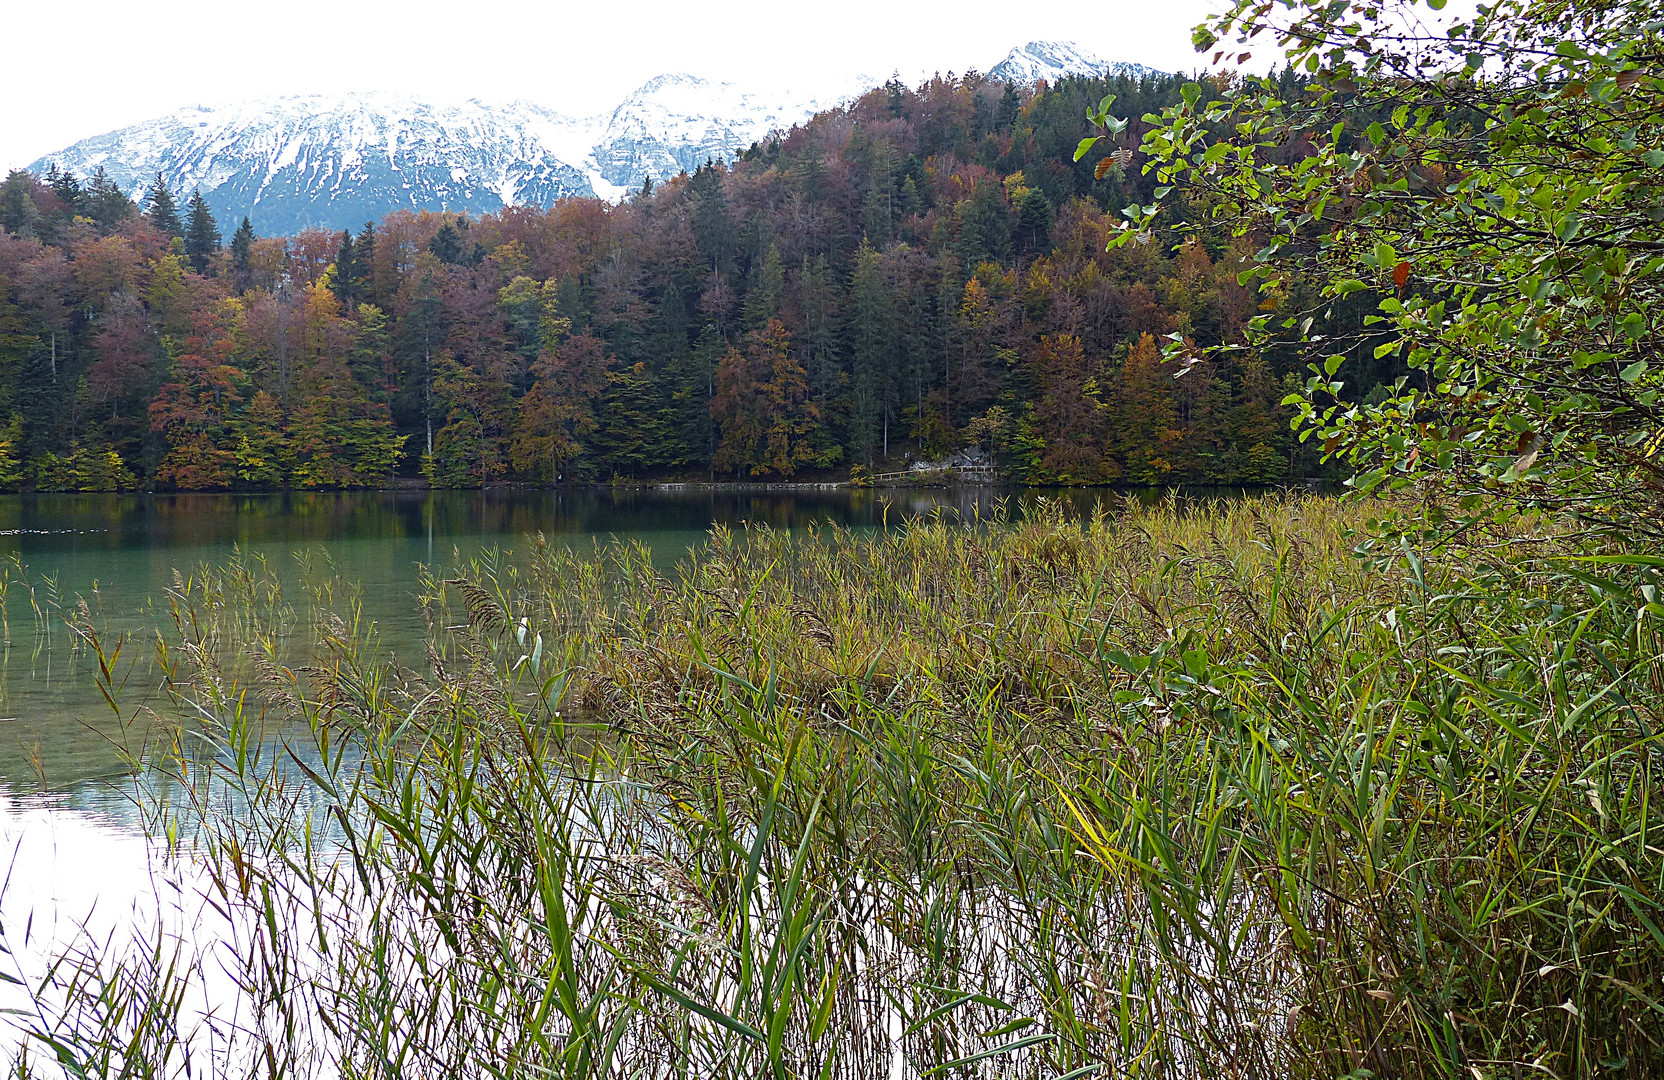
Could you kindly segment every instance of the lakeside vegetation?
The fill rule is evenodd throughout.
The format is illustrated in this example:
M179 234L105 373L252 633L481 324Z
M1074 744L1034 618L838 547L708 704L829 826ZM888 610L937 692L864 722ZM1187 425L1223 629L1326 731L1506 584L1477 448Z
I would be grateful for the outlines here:
M269 1076L1024 1077L1478 1077L1649 1075L1664 1070L1664 817L1653 794L1664 735L1664 384L1664 11L1655 0L1509 0L1429 30L1360 2L1243 3L1196 31L1200 50L1280 49L1309 80L1247 79L1229 96L1191 84L1141 132L1148 196L1104 242L1134 257L1170 229L1240 243L1257 309L1232 340L1168 339L1159 356L1179 369L1286 353L1310 364L1288 396L1300 444L1352 476L1348 499L1285 495L1184 509L1172 504L1075 518L1055 508L978 522L926 519L877 536L724 529L668 576L635 544L587 557L541 540L425 584L426 656L389 656L344 582L322 581L293 599L253 561L181 575L158 658L195 721L154 764L177 776L156 825L207 878L233 980L218 1061L193 1048L188 1000L206 976L153 940L134 953L83 951L34 986L33 1043L80 1075L167 1074L191 1052L193 1070ZM1408 373L1361 399L1345 384L1362 356ZM1131 127L1100 101L1081 161ZM110 648L87 619L80 640L101 658Z
M1484 1075L1512 1075L1534 1061L1561 1076L1656 1069L1661 1050L1644 1017L1664 972L1657 884L1656 730L1664 718L1664 639L1616 590L1593 590L1564 569L1577 546L1523 520L1436 556L1390 546L1359 556L1363 509L1325 497L1285 497L1182 512L1171 504L1078 520L1055 508L973 527L926 519L890 534L725 532L668 578L633 544L585 557L555 544L482 559L422 597L434 632L429 658L395 663L356 614L348 582L289 597L256 562L200 570L175 589L179 631L166 650L176 692L198 709L212 746L179 759L170 830L203 856L237 988L220 1061L192 1047L197 1073L388 1076L874 1076L901 1056L908 1075L1441 1075L1478 1063ZM173 1075L193 1037L183 986L204 975L160 950L89 957L39 988L41 1047L93 1075ZM312 662L281 665L280 631L298 624ZM263 742L284 721L288 751Z

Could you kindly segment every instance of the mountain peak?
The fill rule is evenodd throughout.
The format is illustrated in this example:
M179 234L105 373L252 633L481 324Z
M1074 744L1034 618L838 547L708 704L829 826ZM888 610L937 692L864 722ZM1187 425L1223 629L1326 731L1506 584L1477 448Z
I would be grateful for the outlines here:
M1156 73L1143 65L1105 61L1078 43L1040 40L1015 47L987 75L995 81L1030 84L1044 79L1051 83L1070 75L1085 76L1122 75L1139 76Z
M795 89L762 90L675 71L648 80L611 110L589 117L570 117L537 102L417 97L382 89L328 95L313 93L191 104L151 120L76 143L29 166L38 174L53 164L84 177L100 167L128 196L139 198L158 173L179 194L199 189L222 223L248 216L262 235L290 233L307 226L346 229L399 208L487 213L511 204L548 205L560 197L588 194L614 200L640 188L645 177L663 180L713 159L731 159L757 141L805 122L817 113L844 106L884 80L859 75L816 93ZM1074 74L1143 73L1149 69L1107 63L1073 43L1037 41L1016 48L989 74L996 79L1027 83Z
M656 76L640 86L630 97L647 95L673 88L686 87L701 88L714 85L722 86L727 84L715 83L698 76L683 72L681 73L667 73Z

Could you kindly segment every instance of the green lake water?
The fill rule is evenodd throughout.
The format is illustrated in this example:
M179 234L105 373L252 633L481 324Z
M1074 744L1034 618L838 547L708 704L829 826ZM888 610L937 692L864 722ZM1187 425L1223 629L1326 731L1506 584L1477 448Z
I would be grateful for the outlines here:
M780 530L835 523L863 531L893 527L910 517L943 509L976 516L1004 499L1020 507L1039 494L983 487L955 489L824 490L652 489L501 490L458 492L405 491L252 495L53 495L0 497L0 569L5 575L6 642L0 657L0 786L15 791L67 791L115 779L125 771L118 743L134 746L100 696L88 655L74 652L64 618L84 599L109 637L128 632L127 656L140 657L119 700L125 715L143 707L169 708L152 657L157 630L169 625L167 592L176 575L204 563L220 563L237 550L260 554L283 580L299 582L302 562L332 567L361 587L365 614L376 622L381 642L397 654L420 653L423 624L414 599L424 564L442 575L454 561L490 548L514 550L536 532L584 551L614 538L642 541L667 570L703 542L713 524L763 523ZM1063 494L1085 511L1111 494L1089 491Z

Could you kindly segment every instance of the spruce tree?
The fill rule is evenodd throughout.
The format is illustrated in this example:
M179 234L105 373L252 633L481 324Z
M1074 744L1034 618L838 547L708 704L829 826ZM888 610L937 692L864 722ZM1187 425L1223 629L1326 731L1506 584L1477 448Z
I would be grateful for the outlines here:
M31 195L31 189L35 182L33 176L26 171L13 169L0 186L0 227L15 235L31 237L35 236L34 227L40 215Z
M463 262L462 242L457 229L449 222L445 222L429 242L429 251L443 263L454 265Z
M1021 106L1021 100L1013 84L1007 83L995 116L995 128L999 131L1010 130L1015 124L1020 114Z
M231 250L234 270L238 273L247 273L250 268L250 261L253 241L256 237L249 217L245 215L231 240Z
M55 163L48 172L46 179L53 192L65 206L67 214L71 216L82 213L84 209L85 195L82 187L77 178L69 171L59 172Z
M197 273L206 274L212 259L221 247L222 235L206 201L196 189L188 205L188 222L184 235L186 253Z
M784 289L784 276L781 257L777 247L771 245L763 259L752 271L750 286L742 307L743 327L748 330L761 330L780 312Z
M886 105L891 116L899 117L904 113L907 94L907 90L900 79L899 74L893 74L890 80L883 85L886 96Z
M108 176L103 166L98 166L90 177L86 186L84 198L87 214L97 225L101 232L109 232L122 222L135 216L138 211L135 205Z
M343 230L334 266L334 273L330 282L332 291L345 310L351 311L355 303L355 287L358 276L357 264L352 236L349 230Z
M382 304L382 299L375 287L375 268L376 236L373 223L367 222L355 241L355 266L354 293L360 303Z
M174 198L161 174L157 173L154 182L145 193L145 216L152 227L165 236L172 238L183 237L184 231Z

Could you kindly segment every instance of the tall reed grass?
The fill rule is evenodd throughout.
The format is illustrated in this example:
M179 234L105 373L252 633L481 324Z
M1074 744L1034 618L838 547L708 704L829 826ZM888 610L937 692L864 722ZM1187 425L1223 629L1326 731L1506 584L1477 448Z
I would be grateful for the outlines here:
M174 633L157 651L180 701L195 714L166 765L180 780L156 825L202 873L225 937L215 956L233 975L211 1039L192 1026L181 985L201 976L159 950L79 956L33 986L32 1046L15 1075L191 1075L498 1077L1594 1076L1664 1069L1664 819L1652 795L1664 698L1658 559L1521 526L1434 550L1372 542L1356 504L1293 495L1185 511L1172 504L1076 520L1055 507L974 523L930 518L878 536L723 529L669 577L635 544L583 556L539 538L522 551L482 557L423 591L431 644L420 664L388 657L346 587L319 586L294 606L267 570L246 562L177 580Z

